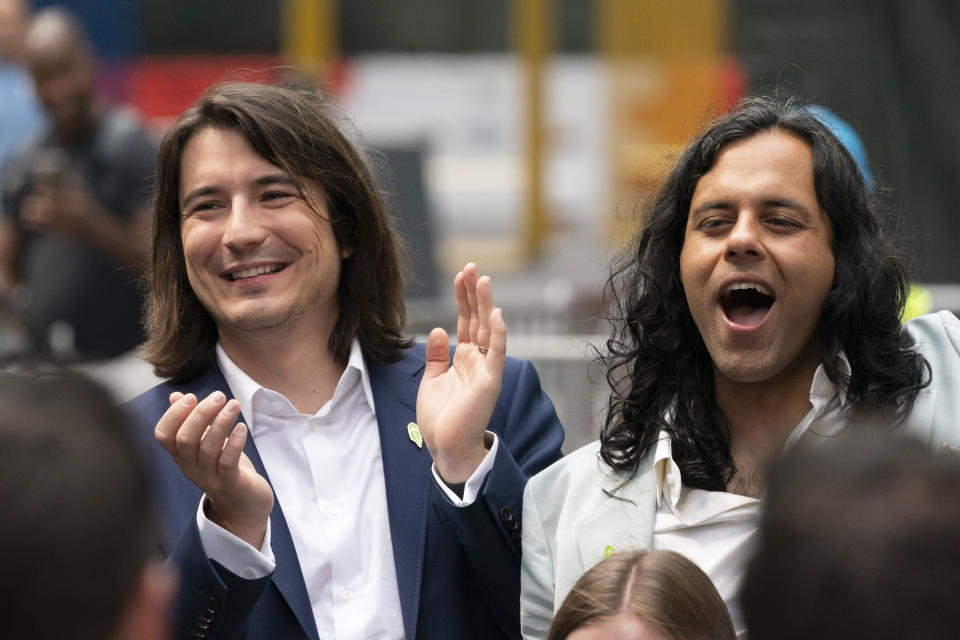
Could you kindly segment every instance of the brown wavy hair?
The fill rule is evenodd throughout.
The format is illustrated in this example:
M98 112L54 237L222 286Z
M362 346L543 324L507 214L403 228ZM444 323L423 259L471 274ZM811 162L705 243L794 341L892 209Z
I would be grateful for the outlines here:
M379 362L394 362L411 342L401 334L405 319L403 284L409 273L409 260L362 155L337 126L333 110L317 90L283 88L254 83L230 83L213 87L177 120L161 141L158 153L156 197L154 207L153 246L145 278L147 291L145 322L148 338L142 353L158 375L180 383L194 378L215 364L216 325L189 285L181 239L180 182L181 158L186 143L195 133L210 127L232 129L244 136L258 154L290 175L304 194L303 179L315 180L326 194L331 224L338 246L352 248L352 254L342 262L338 294L340 313L329 339L329 348L339 362L347 362L352 338L358 338L365 356Z
M707 575L689 559L672 551L659 550L655 551L633 551L616 553L593 567L579 578L557 612L546 640L563 640L576 629L625 613L632 614L655 627L666 636L678 640L735 640L735 632L725 604Z

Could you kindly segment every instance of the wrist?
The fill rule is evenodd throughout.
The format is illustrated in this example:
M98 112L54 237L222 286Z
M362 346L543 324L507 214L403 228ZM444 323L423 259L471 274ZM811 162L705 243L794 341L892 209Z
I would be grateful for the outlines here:
M265 537L270 514L260 515L256 514L244 515L226 512L217 508L208 495L203 505L203 512L209 520L235 536L243 540L257 549L261 549Z
M485 458L493 443L493 436L485 431L482 440L476 445L454 451L438 451L433 457L437 472L445 484L458 484L465 483L473 474Z

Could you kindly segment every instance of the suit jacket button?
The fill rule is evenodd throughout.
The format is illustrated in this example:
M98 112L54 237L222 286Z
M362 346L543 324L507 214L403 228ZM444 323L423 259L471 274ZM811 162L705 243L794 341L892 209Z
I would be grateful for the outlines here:
M515 519L513 514L506 506L500 508L499 514L502 522L506 524L514 521Z

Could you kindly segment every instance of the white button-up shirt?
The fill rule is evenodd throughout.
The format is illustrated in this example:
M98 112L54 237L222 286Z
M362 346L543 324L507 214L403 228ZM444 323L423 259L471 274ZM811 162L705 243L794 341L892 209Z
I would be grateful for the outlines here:
M371 386L359 345L354 341L346 368L330 400L313 415L300 414L282 394L266 389L242 372L217 345L217 358L222 372L242 411L287 522L297 554L320 637L343 640L374 638L404 638L403 626L386 503L386 492L379 435ZM268 538L259 553L246 553L241 557L216 558L216 542L211 549L202 533L205 550L232 571L246 578L263 577L275 568ZM200 525L206 530L216 526L208 521Z
M654 457L658 489L658 507L654 524L653 548L675 551L695 562L711 579L728 608L738 637L745 637L745 627L741 614L738 595L746 565L752 553L759 515L760 499L724 492L702 490L683 486L680 470L672 458L671 437L665 432L661 432ZM843 414L845 398L826 375L821 364L815 372L810 391L811 409L788 437L785 450L800 440L834 435L846 427L847 422ZM838 364L849 373L849 364L842 354Z
M371 385L358 341L353 341L347 366L330 400L313 415L300 414L282 394L266 389L241 371L217 343L217 360L226 381L241 410L290 529L320 637L339 640L404 638L403 623L389 526L380 440ZM246 580L264 577L275 569L270 522L261 549L256 549L205 518L201 502L196 517L205 554ZM433 474L444 493L458 506L471 505L494 461L499 441L493 433L493 443L485 458L465 484L462 500L441 481L434 467Z

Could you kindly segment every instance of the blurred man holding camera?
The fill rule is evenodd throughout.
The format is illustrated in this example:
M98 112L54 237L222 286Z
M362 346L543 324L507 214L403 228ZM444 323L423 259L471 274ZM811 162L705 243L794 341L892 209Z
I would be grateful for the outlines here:
M140 299L137 284L145 254L149 225L148 204L156 146L128 112L102 107L94 92L94 59L87 37L77 20L64 10L55 8L39 11L26 32L23 55L50 123L48 128L23 146L10 159L2 175L3 204L0 219L0 290L17 315L29 350L35 354L60 360L104 360L129 352L143 340L139 325Z

